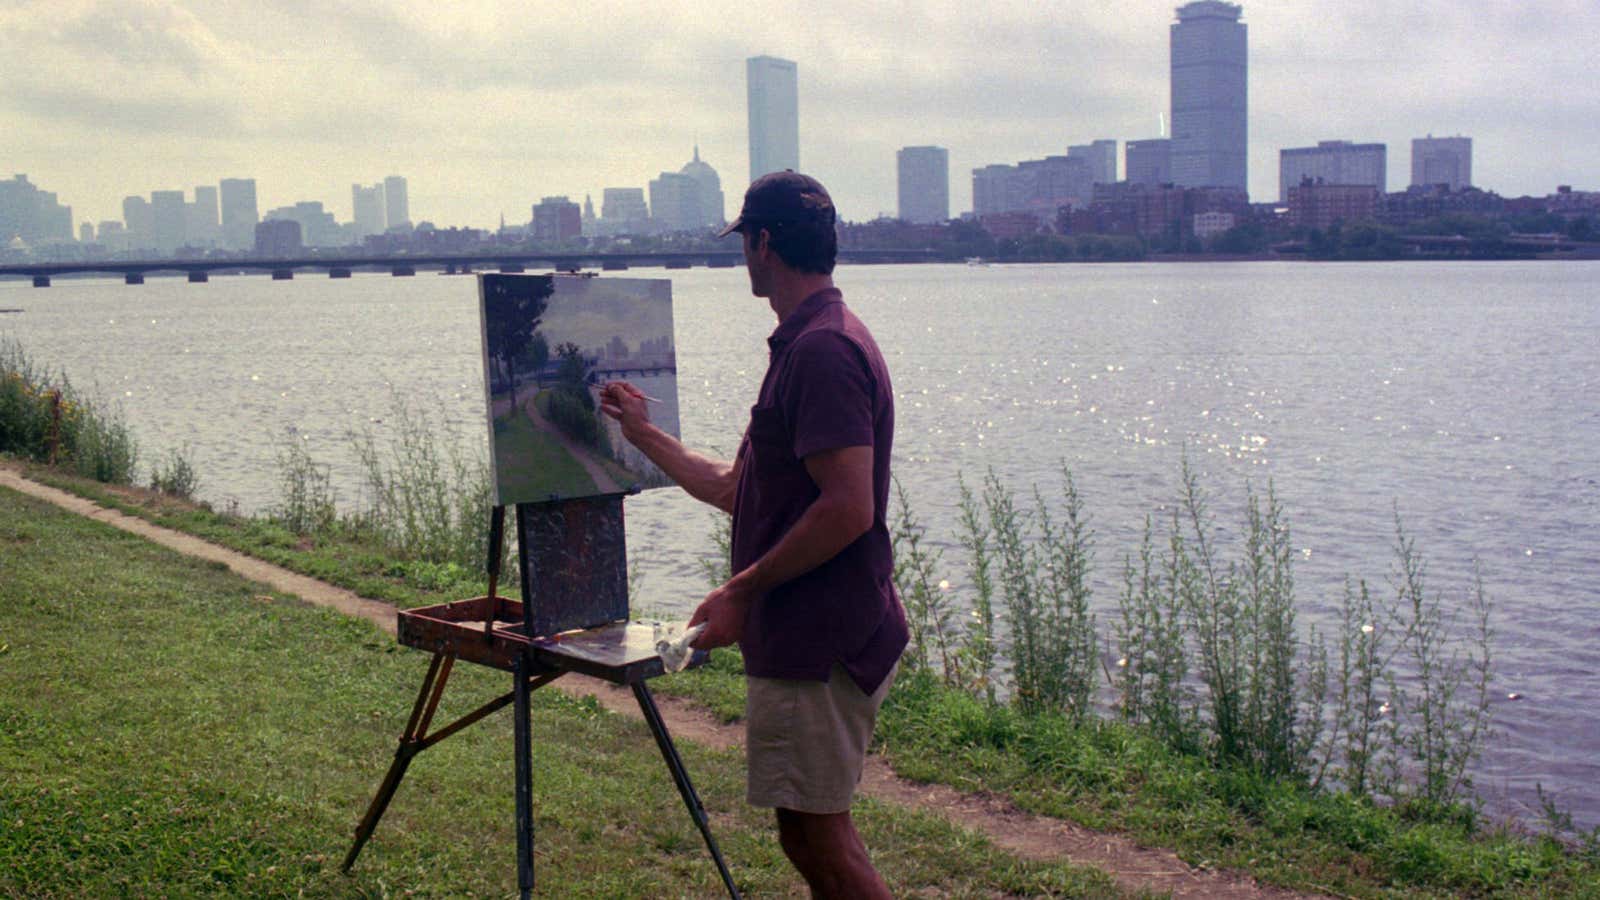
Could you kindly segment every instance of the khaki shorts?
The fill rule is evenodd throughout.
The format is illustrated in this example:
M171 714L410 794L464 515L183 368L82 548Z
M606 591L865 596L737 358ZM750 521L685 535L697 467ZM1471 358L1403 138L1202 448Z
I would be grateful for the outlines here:
M841 666L835 663L828 682L748 677L746 710L748 769L747 796L750 805L818 814L847 812L862 772L877 713L895 676L893 671L870 697L862 691Z

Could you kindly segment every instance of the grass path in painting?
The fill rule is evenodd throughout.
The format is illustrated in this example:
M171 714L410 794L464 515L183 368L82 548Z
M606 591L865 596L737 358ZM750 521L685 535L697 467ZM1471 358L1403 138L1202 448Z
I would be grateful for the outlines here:
M514 498L518 501L536 501L552 496L572 496L596 493L594 480L558 437L534 426L521 408L494 419L496 476L502 497Z
M592 450L562 431L544 412L548 409L550 391L546 390L523 402L522 409L534 429L560 442L563 447L584 470L598 490L603 493L617 493L621 491L620 485Z
M0 851L0 896L505 896L515 891L510 716L502 712L421 754L351 876L336 871L355 824L388 764L427 661L368 624L270 594L226 571L0 488ZM643 725L555 691L540 691L533 702L534 788L540 893L560 897L716 896L720 885ZM858 807L861 826L897 896L1116 896L1105 875L1069 865L1022 862L933 816L866 801ZM783 860L767 815L744 805L742 754L682 743L681 750L741 888L748 896L797 896L804 890ZM445 722L505 688L504 674L463 664L455 669L437 721Z

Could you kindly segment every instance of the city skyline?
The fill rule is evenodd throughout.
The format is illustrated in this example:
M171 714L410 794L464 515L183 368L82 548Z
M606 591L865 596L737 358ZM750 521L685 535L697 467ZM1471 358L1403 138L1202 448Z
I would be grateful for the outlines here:
M1112 11L999 8L978 19L954 3L894 11L823 5L813 28L789 29L774 5L688 11L664 23L608 15L600 27L572 18L526 23L494 5L431 12L421 5L271 3L248 12L223 2L22 3L0 13L0 70L10 87L0 101L9 127L0 136L0 169L29 175L73 207L74 224L121 218L122 197L243 177L256 179L262 211L316 197L347 222L352 186L386 170L408 173L414 219L491 228L502 213L514 220L541 196L595 194L611 186L645 186L653 174L677 166L691 143L722 173L731 204L744 188L726 175L748 171L745 60L762 53L796 61L807 73L799 88L804 117L805 169L829 184L846 219L865 220L896 209L895 153L901 146L947 146L953 174L996 162L1046 157L1093 139L1140 140L1157 137L1168 106L1168 32L1179 3L1134 2ZM1388 144L1391 171L1408 172L1411 141L1428 133L1473 138L1473 183L1508 195L1549 193L1561 182L1590 188L1600 165L1600 131L1584 88L1585 47L1600 37L1600 12L1590 4L1550 0L1444 16L1433 3L1244 4L1242 21L1249 29L1249 187L1252 200L1276 197L1278 151L1337 137ZM971 208L969 179L952 177L951 213ZM515 49L526 44L545 48L531 65ZM315 44L304 37L309 15L320 22ZM549 140L551 120L562 123L561 140Z

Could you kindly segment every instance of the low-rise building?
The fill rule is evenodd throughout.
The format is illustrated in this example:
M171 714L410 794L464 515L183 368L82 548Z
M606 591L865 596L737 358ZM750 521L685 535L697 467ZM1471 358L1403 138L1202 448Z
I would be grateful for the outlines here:
M1237 218L1234 213L1214 211L1198 213L1192 216L1192 232L1198 238L1204 239L1227 232L1235 227L1237 223Z
M582 209L565 195L546 197L532 207L532 219L531 232L534 240L545 243L560 243L580 237L582 233Z
M257 224L254 229L254 254L259 257L268 258L281 258L299 255L303 250L301 223L289 218L270 218Z
M1325 184L1306 181L1288 190L1288 218L1291 227L1324 230L1335 224L1376 220L1380 196L1377 188L1371 185Z

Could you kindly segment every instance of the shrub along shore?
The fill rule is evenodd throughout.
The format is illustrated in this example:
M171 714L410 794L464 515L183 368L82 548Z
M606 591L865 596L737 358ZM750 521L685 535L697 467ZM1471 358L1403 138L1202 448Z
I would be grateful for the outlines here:
M1019 495L992 474L963 490L961 533L942 543L930 538L901 490L895 521L897 576L915 638L880 723L877 746L905 776L1004 795L1023 808L1174 848L1192 864L1238 867L1274 884L1351 895L1600 895L1600 834L1580 832L1553 806L1541 826L1513 827L1488 821L1478 806L1467 774L1489 731L1487 693L1493 673L1489 601L1482 587L1450 607L1426 589L1422 557L1397 520L1392 579L1379 587L1352 577L1339 621L1321 633L1298 624L1287 516L1271 494L1248 496L1239 548L1221 547L1200 480L1186 467L1168 517L1148 523L1144 542L1117 561L1123 584L1108 626L1097 621L1089 585L1098 560L1089 516L1066 471L1062 496ZM483 464L436 447L426 416L400 406L401 437L389 447L358 437L370 497L362 510L340 511L323 468L293 444L283 450L281 504L255 518L222 514L178 496L195 475L176 453L156 467L153 494L115 486L133 479L133 454L121 477L95 482L70 458L30 474L108 505L403 607L474 595L484 589L480 526L489 497ZM743 686L737 652L717 651L710 667L657 681L660 690L694 698L725 719L742 715ZM726 527L719 522L708 541L707 576L720 578ZM3 451L36 461L47 457L7 443ZM959 559L945 560L936 546L960 548Z

